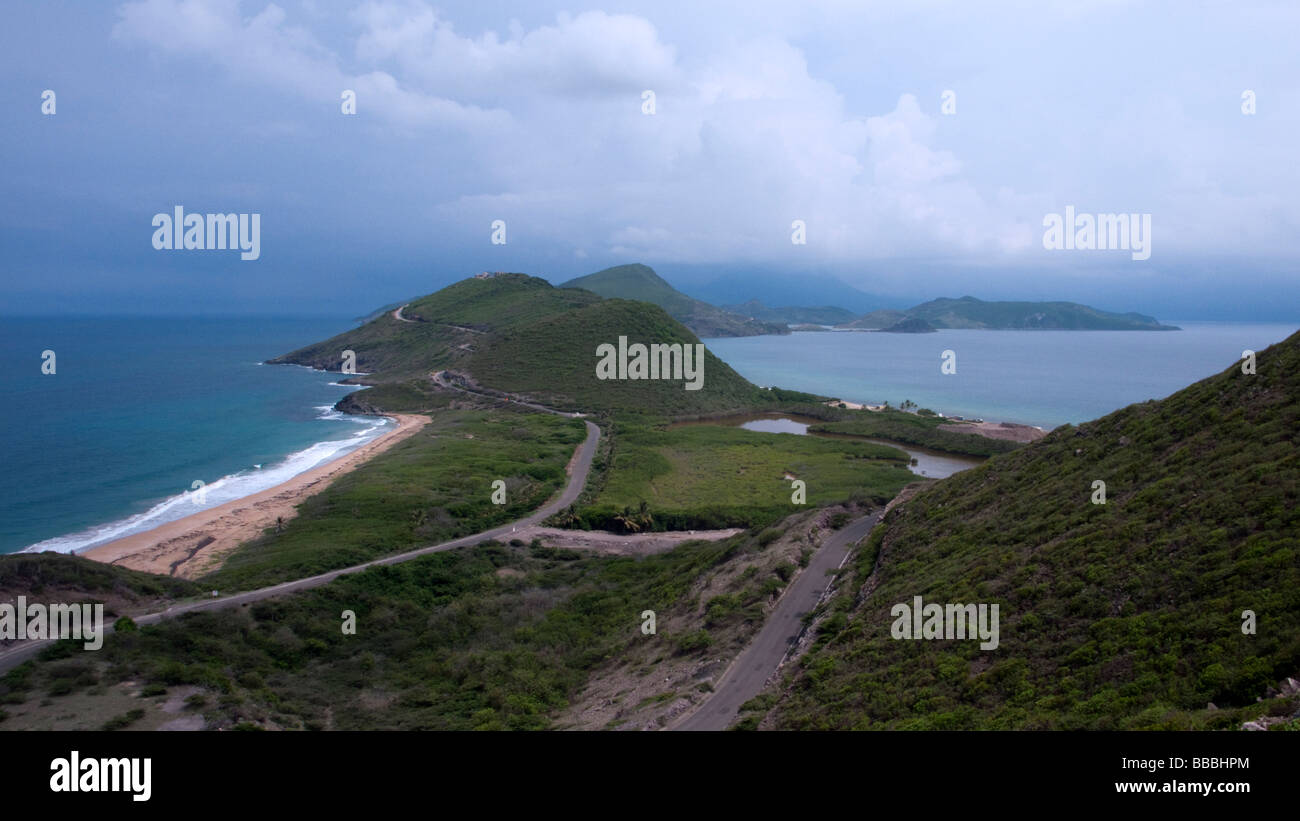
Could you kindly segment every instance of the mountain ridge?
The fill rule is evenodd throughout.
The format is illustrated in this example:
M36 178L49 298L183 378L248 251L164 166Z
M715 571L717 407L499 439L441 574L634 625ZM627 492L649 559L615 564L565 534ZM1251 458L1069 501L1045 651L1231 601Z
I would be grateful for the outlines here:
M790 333L784 324L765 322L737 314L686 295L675 288L646 265L633 263L609 268L564 282L557 287L565 289L583 289L607 298L619 298L648 302L662 308L671 316L702 337L731 337Z

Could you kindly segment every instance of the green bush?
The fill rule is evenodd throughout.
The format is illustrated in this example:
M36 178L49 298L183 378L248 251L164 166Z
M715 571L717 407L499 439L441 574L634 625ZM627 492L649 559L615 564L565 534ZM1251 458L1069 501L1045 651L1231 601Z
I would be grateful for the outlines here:
M683 653L687 653L706 648L712 644L713 640L707 630L702 629L684 635L678 638L677 643L677 651Z
M145 711L139 707L122 714L114 717L105 722L101 727L101 731L113 731L123 729L140 720L145 715Z

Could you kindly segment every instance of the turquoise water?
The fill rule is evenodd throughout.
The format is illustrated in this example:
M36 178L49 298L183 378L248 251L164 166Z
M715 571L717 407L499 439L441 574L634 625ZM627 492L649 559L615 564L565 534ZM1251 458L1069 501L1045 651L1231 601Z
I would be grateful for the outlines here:
M353 325L345 319L6 318L0 321L0 354L7 365L1 423L11 436L5 471L0 471L0 554L30 548L73 552L265 489L351 450L380 433L390 423L371 417L345 417L330 408L352 388L330 384L339 376L292 366L263 366L260 361L344 331ZM41 373L42 351L55 351L57 373ZM206 484L202 500L190 490L196 480Z
M898 404L907 399L942 413L1036 425L1049 429L1066 422L1077 423L1097 418L1131 403L1163 398L1238 361L1244 349L1260 350L1295 333L1296 325L1193 322L1173 322L1185 330L1165 332L1001 331L946 330L924 334L801 332L790 335L708 339L707 348L752 382L817 393L857 402ZM946 349L956 353L956 374L941 374L941 356Z

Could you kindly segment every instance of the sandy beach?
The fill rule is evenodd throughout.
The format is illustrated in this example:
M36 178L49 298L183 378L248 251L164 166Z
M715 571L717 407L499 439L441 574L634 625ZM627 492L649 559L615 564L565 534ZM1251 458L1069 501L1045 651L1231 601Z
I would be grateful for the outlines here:
M412 435L431 420L421 415L385 414L398 422L395 428L338 459L302 473L272 488L93 548L78 555L98 561L158 574L194 578L217 567L225 555L242 543L259 536L280 518L287 522L296 515L296 506L306 498L326 488L333 480Z
M1048 434L1040 427L1008 422L976 422L969 420L954 421L939 425L938 430L959 433L970 433L984 436L988 438L1014 441L1021 443L1030 443ZM885 405L870 405L838 400L831 400L823 404L833 407L842 407L852 410L863 410L877 412L885 409Z

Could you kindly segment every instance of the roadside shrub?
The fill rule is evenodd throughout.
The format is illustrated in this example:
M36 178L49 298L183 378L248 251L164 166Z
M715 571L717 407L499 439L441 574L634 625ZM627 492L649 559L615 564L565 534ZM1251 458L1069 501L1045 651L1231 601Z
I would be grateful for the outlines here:
M682 636L677 640L677 647L679 652L690 652L706 648L713 643L713 639L706 630L702 629Z
M100 729L103 731L113 731L122 729L133 724L144 717L145 711L140 708L136 708L110 719L103 724Z

